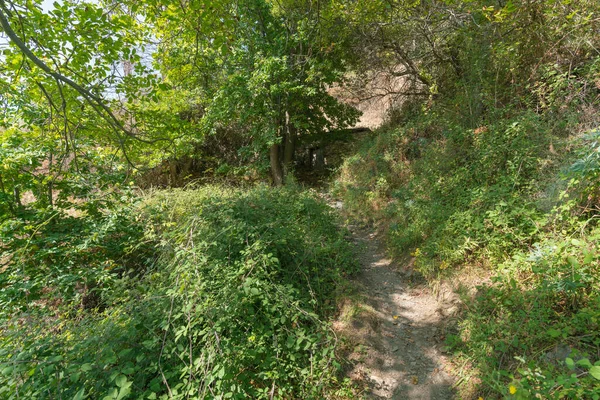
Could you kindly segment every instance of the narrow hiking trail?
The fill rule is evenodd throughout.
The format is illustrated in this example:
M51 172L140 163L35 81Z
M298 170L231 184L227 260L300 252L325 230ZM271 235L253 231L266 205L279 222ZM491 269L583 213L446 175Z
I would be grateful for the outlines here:
M362 269L356 278L356 283L359 289L360 304L355 304L345 311L334 326L350 343L349 359L351 364L347 375L355 381L362 382L366 388L366 397L374 399L446 400L455 398L454 381L449 362L442 353L447 324L458 310L456 296L450 291L436 297L425 283L412 283L415 277L410 269L398 268L386 255L382 245L375 233L349 226L353 240L356 244Z

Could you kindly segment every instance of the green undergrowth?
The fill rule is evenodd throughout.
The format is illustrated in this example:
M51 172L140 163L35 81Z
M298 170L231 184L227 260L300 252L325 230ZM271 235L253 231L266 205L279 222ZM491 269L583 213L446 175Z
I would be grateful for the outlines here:
M561 151L565 140L560 136L548 136L547 132L552 129L550 122L535 114L525 112L511 119L485 123L475 129L467 129L457 124L432 121L428 118L399 127L383 129L364 144L361 152L347 159L334 186L334 193L344 197L350 214L386 224L390 248L397 254L416 251L418 268L430 278L438 276L448 269L470 260L504 258L516 246L525 247L532 243L544 222L542 208L552 206L555 194L552 187L546 187L545 177L555 172L560 165L556 152Z
M576 115L565 113L560 121L549 114L507 109L490 111L476 128L465 127L457 117L432 110L421 111L397 124L383 127L362 143L360 150L346 159L332 185L332 192L343 200L348 215L376 224L386 234L389 251L397 256L412 254L416 269L432 282L451 277L461 278L466 265L488 270L492 278L490 283L477 287L476 296L464 296L464 310L455 334L449 336L448 344L462 373L462 397L467 398L600 398L600 296L598 201L599 165L597 132L576 136Z
M191 190L160 191L125 205L98 219L97 232L79 231L76 225L54 236L55 244L77 240L82 257L73 259L70 268L63 248L52 243L37 243L38 252L27 253L40 268L82 270L92 270L78 278L75 273L67 283L17 269L24 261L17 256L2 274L11 269L13 280L33 281L42 288L36 301L7 298L10 285L0 284L0 295L5 303L0 331L0 398L146 399L255 398L325 398L348 388L337 380L336 339L327 322L335 308L335 297L344 278L358 267L329 207L307 192L263 187L241 190L214 186ZM111 215L120 215L120 224L129 231L127 250L111 248L112 242L122 243L124 237L107 233L97 243L94 236L110 225ZM91 307L81 300L85 296L96 298ZM41 256L54 248L53 257Z

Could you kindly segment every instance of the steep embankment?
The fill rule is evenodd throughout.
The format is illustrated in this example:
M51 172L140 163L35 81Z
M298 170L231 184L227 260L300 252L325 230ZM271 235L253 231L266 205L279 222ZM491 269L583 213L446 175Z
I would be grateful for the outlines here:
M538 114L525 110L516 110L512 116L500 111L494 119L491 114L475 129L464 127L454 118L443 119L434 112L417 113L399 126L385 127L365 140L358 151L347 158L333 186L333 193L341 199L350 218L374 223L385 238L386 246L392 255L402 257L411 254L413 267L433 283L450 279L465 280L475 270L490 278L483 281L470 283L456 328L446 339L453 360L462 366L460 396L465 399L513 397L522 398L593 398L600 390L599 324L600 318L600 228L598 221L600 153L600 137L597 131L587 131L583 123L566 126L551 115ZM375 284L372 289L383 290L383 286ZM382 306L381 301L373 301L374 306Z

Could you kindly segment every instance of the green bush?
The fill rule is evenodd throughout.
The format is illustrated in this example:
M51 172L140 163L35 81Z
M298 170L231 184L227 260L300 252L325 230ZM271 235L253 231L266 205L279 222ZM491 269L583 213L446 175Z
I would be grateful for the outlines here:
M596 399L600 390L600 362L597 351L600 341L600 275L597 242L600 237L596 222L598 214L599 139L595 131L582 137L569 136L572 122L558 126L553 113L539 114L526 111L491 110L476 130L467 128L450 115L443 119L430 109L402 121L403 127L385 127L363 143L358 153L347 158L333 184L333 192L343 199L349 214L377 224L385 232L389 249L396 255L412 254L415 268L432 281L462 273L462 266L475 264L488 269L493 283L478 287L475 298L464 296L465 308L455 335L449 335L448 343L456 362L466 366L462 373L478 382L473 391L463 393L465 398L584 398ZM562 116L570 113L561 109Z
M153 244L154 256L145 258L145 269L134 268L120 274L103 294L104 309L55 314L52 306L34 314L29 309L15 309L1 330L0 351L0 392L2 397L131 398L322 398L336 383L335 336L326 324L326 316L334 309L334 296L341 277L356 270L356 264L329 208L309 194L289 189L276 190L260 187L245 191L215 187L154 193L127 213L129 224L145 228L145 235L129 246Z
M600 264L598 244L600 229L595 222L597 215L593 205L596 200L598 166L595 161L598 146L596 134L584 136L577 153L578 160L567 170L564 178L568 183L556 207L547 214L547 220L534 243L526 248L512 252L511 257L499 265L493 286L480 286L477 297L472 301L460 326L460 335L452 338L451 343L458 355L476 366L483 383L482 391L490 395L497 393L509 394L507 384L511 383L519 398L546 398L551 399L600 398L600 361L597 350L600 345Z
M492 286L480 287L478 294L466 313L460 327L461 336L452 338L451 343L461 357L474 363L484 384L482 389L486 394L501 393L508 394L507 381L512 383L522 398L597 398L600 388L600 362L596 351L600 343L600 275L597 242L600 237L600 232L596 229L583 239L562 240L558 234L558 239L545 238L528 251L519 252L501 266L502 273L495 278Z
M544 219L533 197L540 187L543 174L557 168L552 155L548 150L551 138L546 135L548 124L537 115L524 112L510 120L490 123L474 130L450 124L446 129L433 130L427 117L421 126L417 119L403 128L383 129L378 136L367 141L357 155L348 158L340 171L340 177L334 184L334 193L344 198L348 210L352 215L389 223L388 236L390 249L398 255L419 248L417 265L427 276L434 277L450 266L478 259L504 260L515 247L522 248L532 244Z

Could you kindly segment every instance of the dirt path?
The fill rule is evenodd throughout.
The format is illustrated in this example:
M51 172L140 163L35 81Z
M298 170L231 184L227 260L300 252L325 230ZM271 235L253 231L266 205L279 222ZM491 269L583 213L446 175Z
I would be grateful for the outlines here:
M456 299L452 294L436 297L426 285L410 283L414 276L411 271L398 268L387 258L376 235L370 232L351 228L354 241L359 248L362 271L356 279L361 292L359 304L348 305L335 326L349 342L351 364L348 374L353 380L363 382L366 387L366 397L374 399L445 400L454 398L453 381L448 363L441 350L444 345L445 325L457 310Z

